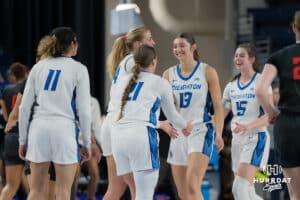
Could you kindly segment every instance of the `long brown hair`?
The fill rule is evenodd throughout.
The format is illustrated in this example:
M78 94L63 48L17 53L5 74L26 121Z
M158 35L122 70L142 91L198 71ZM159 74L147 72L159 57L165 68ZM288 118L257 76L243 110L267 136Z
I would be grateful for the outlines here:
M243 43L245 44L241 44L236 48L239 49L237 48L242 48L246 50L248 54L248 55L250 58L254 58L255 61L253 62L252 67L255 72L259 72L260 71L259 68L257 54L255 45L251 43ZM233 81L237 79L237 78L241 76L241 73L239 73L233 77L231 81Z
M196 43L195 39L193 35L189 33L181 33L175 38L181 38L186 39L186 40L191 46L195 44L196 44ZM195 61L199 61L200 57L199 59L199 55L197 49L195 49L193 53L193 57Z
M130 91L133 85L137 80L141 69L143 69L149 66L151 63L156 57L156 53L154 48L146 45L141 45L138 49L134 51L134 55L133 56L136 64L133 70L133 74L126 87L123 94L122 99L119 117L120 120L123 116L123 113L122 115L125 106L127 102L128 97L130 93Z
M113 79L113 77L117 68L121 61L129 52L133 51L133 48L134 42L138 41L142 41L146 32L150 30L144 27L139 27L141 28L136 28L129 31L126 35L118 37L114 42L112 49L108 57L107 62L107 69L110 79Z

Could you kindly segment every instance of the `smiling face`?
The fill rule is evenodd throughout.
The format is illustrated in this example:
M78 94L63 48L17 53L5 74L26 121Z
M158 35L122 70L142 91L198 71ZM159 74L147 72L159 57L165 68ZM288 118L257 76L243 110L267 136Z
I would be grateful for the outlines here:
M178 60L193 59L193 55L195 48L184 38L176 38L173 43L173 51L174 55Z
M147 45L153 47L155 46L155 43L152 37L152 35L150 31L149 30L145 32L144 35L143 40L142 38L141 44Z
M238 70L249 69L247 68L252 68L253 64L255 60L255 58L254 57L250 57L246 49L241 47L237 48L235 53L234 60L234 64Z

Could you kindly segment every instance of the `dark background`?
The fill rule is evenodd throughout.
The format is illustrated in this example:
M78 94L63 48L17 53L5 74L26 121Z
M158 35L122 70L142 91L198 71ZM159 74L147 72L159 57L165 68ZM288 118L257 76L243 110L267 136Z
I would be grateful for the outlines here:
M18 61L25 64L31 68L35 62L36 48L40 39L54 28L58 26L70 26L77 34L79 45L78 55L76 59L86 65L90 75L91 91L92 95L96 97L101 105L102 111L104 107L105 79L105 28L105 0L0 0L0 54L7 55L1 59L1 63ZM1 64L1 71L5 66Z

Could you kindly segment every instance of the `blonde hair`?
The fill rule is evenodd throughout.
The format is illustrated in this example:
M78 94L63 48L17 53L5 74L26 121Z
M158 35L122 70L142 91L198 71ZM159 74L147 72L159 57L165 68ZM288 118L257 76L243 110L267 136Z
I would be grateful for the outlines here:
M110 79L113 79L113 77L115 73L118 66L124 57L132 51L134 50L134 42L138 41L142 41L143 37L144 39L144 34L149 30L144 27L139 27L141 28L136 28L129 31L125 36L121 36L119 37L115 40L110 53L107 60L107 69Z
M40 59L43 57L43 58L48 57L53 54L54 54L53 49L55 49L56 39L55 37L50 36L46 35L48 36L44 36L39 42L37 49L37 58Z
M132 87L137 80L140 73L141 69L148 67L151 63L156 57L156 53L154 48L147 45L140 45L136 51L135 49L134 55L134 57L133 55L136 64L134 68L133 69L133 74L126 87L123 94L122 99L120 111L119 116L119 121L123 116L123 114L122 114Z

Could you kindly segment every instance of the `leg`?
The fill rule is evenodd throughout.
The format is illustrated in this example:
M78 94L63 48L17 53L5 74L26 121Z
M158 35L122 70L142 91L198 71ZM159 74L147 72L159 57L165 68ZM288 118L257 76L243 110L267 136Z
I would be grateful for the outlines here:
M103 199L106 200L119 200L124 193L126 189L127 186L122 177L116 175L116 167L115 162L112 155L106 157L108 173L108 188Z
M49 180L48 189L48 200L55 200L55 181Z
M13 198L13 197L16 193L20 185L21 181L22 174L24 166L24 165L20 164L22 165L14 165L6 166L6 184L1 193L0 199L3 200L9 200Z
M293 168L283 168L284 177L288 179L291 178L289 183L287 183L289 193L290 197L291 200L299 200L300 198L300 189L299 191L300 185L300 167L297 167Z
M54 163L56 175L56 200L65 200L70 199L71 188L72 186L78 165L77 163L65 165L58 164Z
M28 200L37 200L35 199L46 200L47 198L47 191L46 193L45 188L48 184L48 174L49 162L39 163L30 162L31 175L30 176L31 186L28 198Z
M97 191L98 184L99 178L99 174L98 163L96 159L94 158L93 158L86 163L87 165L88 173L90 178L88 183L87 190L87 200L93 200Z
M22 176L21 174L22 178L22 181L21 179L22 186L26 194L27 196L29 192L29 186L27 178L25 174L24 172L23 174L24 164L22 170Z
M5 185L5 170L3 161L1 158L0 163L0 194Z
M130 173L128 174L122 175L122 177L124 181L128 186L130 190L131 198L131 200L136 200L136 188L133 175L134 174Z
M255 174L258 169L256 166L251 165L247 163L241 163L238 168L238 170L235 177L232 190L233 190L233 192L235 199L240 200L238 199L244 200L244 199L258 200L263 199L257 195L254 188L253 182L255 175Z
M75 199L78 192L78 184L80 176L81 167L78 163L78 166L76 170L74 181L72 182L71 191L71 200Z
M188 164L186 180L187 184L187 199L192 200L203 200L202 194L200 188L203 179L208 165L209 159L209 157L201 153L197 152L193 153L188 154Z
M135 200L152 200L153 198L155 187L157 183L158 180L159 170L155 169L157 170L150 170L138 171L133 173L135 186L136 186L136 196Z
M172 174L173 176L176 187L178 194L179 198L183 200L187 199L187 184L186 179L187 171L187 167L185 166L171 165Z

